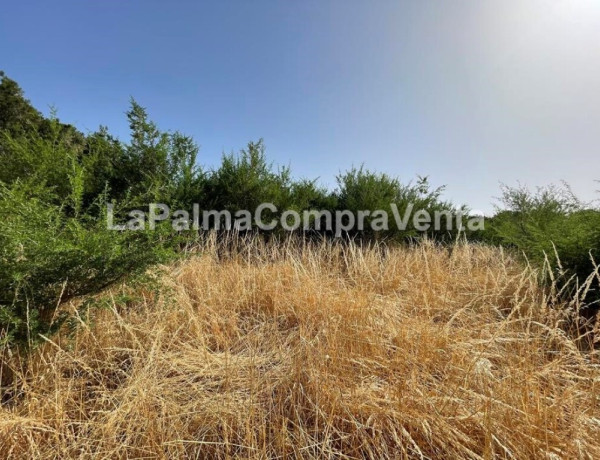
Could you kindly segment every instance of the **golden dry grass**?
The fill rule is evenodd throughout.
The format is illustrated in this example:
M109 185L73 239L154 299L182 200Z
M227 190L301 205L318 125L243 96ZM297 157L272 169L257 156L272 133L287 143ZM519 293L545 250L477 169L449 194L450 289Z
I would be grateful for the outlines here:
M9 360L16 373L12 397L0 410L0 456L8 458L437 458L600 458L600 372L595 351L582 351L566 327L569 320L566 305L553 305L538 285L538 274L497 249L461 244L450 251L427 242L411 248L364 248L331 244L302 245L289 242L270 246L254 241L227 253L208 240L195 256L161 271L161 289L125 286L102 295L110 300L108 309L91 310L90 322L82 322L74 335L54 337L29 357Z

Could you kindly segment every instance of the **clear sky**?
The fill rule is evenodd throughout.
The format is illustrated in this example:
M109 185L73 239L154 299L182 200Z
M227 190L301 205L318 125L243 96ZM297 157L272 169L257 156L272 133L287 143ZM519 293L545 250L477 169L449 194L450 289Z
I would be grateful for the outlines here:
M248 141L264 137L269 157L278 164L290 165L296 177L320 178L321 184L334 187L336 174L358 164L409 180L428 174L434 185L447 184L446 198L489 212L501 182L514 186L518 181L531 186L567 181L582 199L597 199L600 175L600 0L391 1L325 0L106 1L78 1L4 1L0 14L0 68L21 84L31 102L45 113L54 104L61 119L93 132L102 123L124 140L128 139L125 115L130 95L143 104L160 127L191 134L201 146L200 162L209 167L217 166L222 152L239 151Z

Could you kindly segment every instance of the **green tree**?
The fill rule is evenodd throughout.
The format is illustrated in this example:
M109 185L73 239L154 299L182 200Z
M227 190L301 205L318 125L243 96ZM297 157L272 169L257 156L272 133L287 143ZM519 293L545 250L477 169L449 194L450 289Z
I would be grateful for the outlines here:
M29 100L25 99L23 91L17 83L6 76L4 72L0 70L0 131L7 132L13 135L21 134L26 131L37 130L42 122L43 118L42 114L32 106Z

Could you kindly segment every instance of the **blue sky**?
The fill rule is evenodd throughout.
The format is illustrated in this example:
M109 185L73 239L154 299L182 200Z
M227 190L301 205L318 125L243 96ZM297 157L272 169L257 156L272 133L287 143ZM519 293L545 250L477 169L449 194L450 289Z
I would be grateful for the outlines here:
M290 166L297 177L320 178L321 184L334 187L336 174L358 164L409 180L428 174L434 185L447 184L446 198L489 213L501 183L539 185L566 180L584 200L598 198L600 127L600 2L596 0L396 1L311 1L106 1L5 2L0 15L0 68L21 84L32 103L46 113L53 104L62 120L89 132L104 124L126 141L127 125L124 113L131 95L146 108L161 128L190 133L201 146L200 163L216 168L223 152L237 151L249 141L264 137L269 157L277 163Z

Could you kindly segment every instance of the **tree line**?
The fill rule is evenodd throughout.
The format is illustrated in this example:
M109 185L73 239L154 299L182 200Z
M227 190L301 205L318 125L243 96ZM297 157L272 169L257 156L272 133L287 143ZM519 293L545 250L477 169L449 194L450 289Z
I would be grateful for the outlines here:
M200 166L198 146L191 137L179 132L163 131L150 119L144 107L132 99L127 115L130 131L129 141L116 138L103 126L91 133L83 133L72 125L61 122L54 113L46 117L33 107L15 81L0 72L0 248L0 343L31 344L60 325L62 317L55 314L59 301L96 292L123 278L142 273L151 265L178 256L180 248L198 236L193 232L175 232L167 225L159 226L155 231L121 232L108 230L106 223L107 204L112 203L123 216L129 209L142 208L151 203L165 203L173 208L190 209L194 203L205 209L236 211L256 209L261 203L273 203L280 214L283 210L347 210L352 211L381 209L390 212L392 202L401 213L410 205L429 212L468 213L466 206L458 206L442 198L443 188L433 188L425 177L407 184L392 176L358 167L339 174L335 190L324 189L316 180L294 178L289 167L280 167L268 161L263 140L251 142L238 153L224 154L218 168L208 169ZM563 188L550 187L533 193L525 189L503 189L504 205L487 223L484 231L462 233L462 237L479 242L506 246L521 251L537 263L543 263L548 256L564 277L575 276L583 279L594 271L600 245L600 214L597 208L581 203ZM410 222L407 228L374 231L366 224L364 231L352 230L344 233L344 238L369 242L406 243L425 236L443 243L454 242L459 235L457 228L418 232ZM303 238L326 238L333 235L315 225L298 231Z

